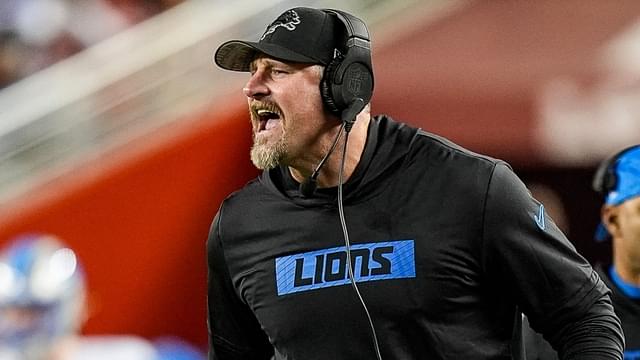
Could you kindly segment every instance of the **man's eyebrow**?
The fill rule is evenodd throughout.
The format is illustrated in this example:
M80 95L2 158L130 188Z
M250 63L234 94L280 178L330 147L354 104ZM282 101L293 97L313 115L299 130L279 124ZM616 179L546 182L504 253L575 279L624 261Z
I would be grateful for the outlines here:
M288 66L286 63L278 61L271 59L265 59L265 65L269 68L275 67L279 67Z
M293 69L295 67L290 64L289 63L270 58L266 57L262 57L255 60L250 63L250 70L254 71L257 67L257 62L260 61L264 62L266 68L271 69L269 68L278 67L284 67L289 69Z

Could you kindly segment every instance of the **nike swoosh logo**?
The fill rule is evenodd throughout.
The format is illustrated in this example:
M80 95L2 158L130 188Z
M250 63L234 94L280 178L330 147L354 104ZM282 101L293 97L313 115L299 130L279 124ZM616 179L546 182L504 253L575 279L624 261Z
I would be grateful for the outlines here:
M535 222L538 227L542 230L546 230L545 217L545 211L544 207L541 203L537 215L534 215Z

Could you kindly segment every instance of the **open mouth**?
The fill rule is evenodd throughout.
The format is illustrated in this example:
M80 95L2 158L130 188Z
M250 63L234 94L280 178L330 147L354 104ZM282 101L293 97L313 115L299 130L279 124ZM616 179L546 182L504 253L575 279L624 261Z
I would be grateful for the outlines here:
M271 129L276 126L279 120L281 120L281 115L279 111L275 106L271 105L262 105L253 107L251 108L254 114L254 118L257 120L258 126L258 132Z

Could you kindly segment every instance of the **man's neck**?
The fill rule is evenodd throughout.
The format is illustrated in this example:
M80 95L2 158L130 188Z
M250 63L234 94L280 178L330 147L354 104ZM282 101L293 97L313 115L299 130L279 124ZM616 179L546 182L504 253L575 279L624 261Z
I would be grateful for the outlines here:
M342 163L344 144L345 138L347 141L347 146L344 163L343 178L343 182L346 182L352 175L362 156L367 139L367 133L370 120L370 114L366 112L358 115L358 117L347 137L343 134L336 147L328 158L318 174L317 181L318 187L333 187L338 185L340 170ZM293 178L300 183L306 181L315 169L300 169L294 166L289 166L289 170Z
M636 259L636 257L626 251L622 251L614 249L613 264L617 274L625 283L632 284L636 286L640 286L640 259Z

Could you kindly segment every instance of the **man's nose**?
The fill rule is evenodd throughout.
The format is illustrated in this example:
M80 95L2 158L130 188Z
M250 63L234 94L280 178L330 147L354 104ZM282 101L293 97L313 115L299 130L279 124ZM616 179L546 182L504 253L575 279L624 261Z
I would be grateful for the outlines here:
M269 88L265 83L263 78L263 74L259 71L253 74L244 87L243 90L244 95L250 98L258 99L263 97L269 94Z

